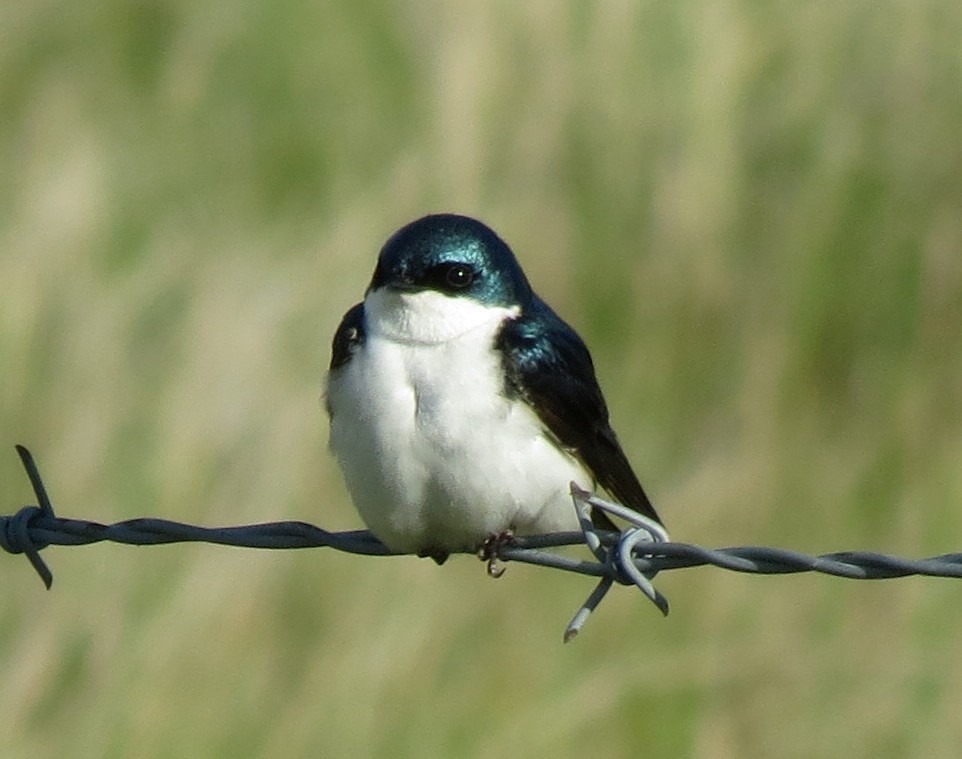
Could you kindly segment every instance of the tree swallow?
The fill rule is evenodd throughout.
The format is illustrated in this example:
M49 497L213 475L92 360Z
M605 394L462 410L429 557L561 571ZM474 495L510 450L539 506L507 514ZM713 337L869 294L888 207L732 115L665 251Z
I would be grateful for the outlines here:
M384 244L363 302L348 310L334 336L325 402L330 419L330 448L339 463L355 505L370 531L393 551L429 556L441 564L451 552L476 550L486 539L507 533L536 534L580 529L568 487L573 480L583 487L601 486L619 501L653 520L660 521L609 425L609 415L589 353L579 335L535 294L510 248L487 225L466 216L443 214L422 217L399 230ZM613 528L606 517L598 511L592 517L598 526Z

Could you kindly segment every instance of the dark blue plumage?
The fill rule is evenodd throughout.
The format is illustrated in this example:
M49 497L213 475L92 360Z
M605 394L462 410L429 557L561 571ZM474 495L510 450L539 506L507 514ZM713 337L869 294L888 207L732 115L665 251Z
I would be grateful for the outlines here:
M488 227L471 218L452 214L438 214L416 220L396 232L382 248L368 291L387 285L403 290L432 289L454 295L469 297L490 306L510 306L527 303L533 294L526 277L510 248Z
M624 454L609 421L608 409L597 381L591 356L581 338L546 304L536 296L525 306L517 319L506 322L497 339L497 347L503 354L508 385L532 406L542 421L563 446L577 455L598 483L622 503L655 520L660 520Z

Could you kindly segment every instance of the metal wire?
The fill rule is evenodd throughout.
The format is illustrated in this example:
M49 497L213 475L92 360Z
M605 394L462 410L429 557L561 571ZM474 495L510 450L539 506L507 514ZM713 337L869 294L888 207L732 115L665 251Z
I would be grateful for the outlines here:
M576 636L591 613L614 584L635 585L667 616L669 603L650 582L658 572L709 565L737 572L757 574L785 574L812 572L853 579L887 579L910 576L962 578L962 552L921 559L911 559L865 551L846 551L815 556L773 547L744 546L714 549L670 541L661 525L619 505L598 498L572 484L572 497L583 531L517 537L497 543L492 554L486 557L491 575L497 562L519 562L598 577L599 583L565 629L565 642ZM56 516L33 457L27 449L18 445L17 450L37 498L37 505L27 505L11 516L0 516L0 546L10 554L24 553L49 590L54 578L39 552L50 545L84 545L104 541L134 545L152 545L182 542L198 542L264 549L327 548L366 556L397 556L366 530L331 532L307 523L294 521L211 528L152 518L142 518L107 524ZM594 507L629 522L621 532L599 531L593 527L589 514ZM546 550L571 545L587 545L595 560L584 560Z

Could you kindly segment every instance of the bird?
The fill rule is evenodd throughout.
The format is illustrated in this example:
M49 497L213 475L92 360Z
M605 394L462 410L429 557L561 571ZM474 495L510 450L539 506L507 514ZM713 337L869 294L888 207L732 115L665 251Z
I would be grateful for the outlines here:
M324 397L329 419L329 447L341 470L351 498L369 531L393 552L416 554L443 563L451 553L475 551L492 539L580 529L571 498L570 484L603 489L620 503L661 524L661 520L633 470L610 423L609 412L588 350L580 336L535 293L511 248L486 224L465 215L441 213L422 217L397 230L382 247L363 301L348 309L334 335ZM607 516L595 509L591 519L598 527L614 528Z

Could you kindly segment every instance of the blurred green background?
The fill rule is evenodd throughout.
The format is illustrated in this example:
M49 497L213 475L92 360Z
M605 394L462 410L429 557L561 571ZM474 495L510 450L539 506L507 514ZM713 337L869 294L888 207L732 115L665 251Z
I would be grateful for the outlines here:
M962 549L962 4L938 2L433 3L175 0L72 2L8 0L0 8L0 435L4 514L32 500L11 445L32 446L61 514L106 521L149 515L212 525L299 518L339 530L360 526L326 447L326 421L317 400L339 316L361 297L380 245L396 227L427 212L451 209L483 218L512 244L538 290L589 342L623 443L676 539L710 545L772 544L815 552L864 548L921 557ZM962 743L962 584L934 578L865 583L813 576L754 578L707 568L666 574L658 580L674 607L665 621L635 592L613 593L573 644L561 646L562 629L593 582L518 565L493 583L474 560L365 559L326 551L261 552L200 545L142 548L102 545L45 552L57 580L46 594L23 557L0 558L0 755L7 757L295 757L340 756L957 757Z

